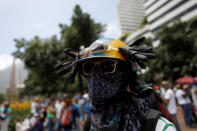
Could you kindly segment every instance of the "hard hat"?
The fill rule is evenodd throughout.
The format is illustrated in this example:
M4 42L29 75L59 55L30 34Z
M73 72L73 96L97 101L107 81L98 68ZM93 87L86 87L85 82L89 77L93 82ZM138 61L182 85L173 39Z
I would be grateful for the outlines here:
M108 58L118 59L119 60L126 61L126 60L119 52L118 48L127 45L121 41L116 39L106 38L101 38L103 39L99 39L95 41L88 47L81 51L80 54L81 59L80 59L77 61L78 63L93 59Z

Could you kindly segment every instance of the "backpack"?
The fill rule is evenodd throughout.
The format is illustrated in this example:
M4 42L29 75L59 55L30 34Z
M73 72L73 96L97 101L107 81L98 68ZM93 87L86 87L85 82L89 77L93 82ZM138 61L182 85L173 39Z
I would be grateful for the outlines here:
M64 127L65 126L71 126L73 121L72 117L71 108L72 107L70 107L62 109L60 119L60 125Z
M143 124L142 129L142 131L147 131L148 128L148 131L155 131L156 130L156 126L159 119L162 115L162 113L158 111L153 109L149 109L148 113L146 117L147 118L140 118L140 122Z
M142 125L142 130L140 131L147 131L148 128L148 131L154 131L156 130L156 126L159 119L162 115L162 113L158 111L153 109L149 109L148 113L146 117L144 117L140 114L137 114L139 118L140 122L143 126ZM84 131L88 131L91 127L91 117L89 116L86 122L84 127Z

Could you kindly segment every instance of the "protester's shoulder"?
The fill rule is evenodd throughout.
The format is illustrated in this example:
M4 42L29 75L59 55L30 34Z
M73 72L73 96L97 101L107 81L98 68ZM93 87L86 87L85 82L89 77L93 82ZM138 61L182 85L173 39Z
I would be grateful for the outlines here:
M160 117L158 120L156 127L156 130L154 131L176 131L176 129L174 125L172 124L174 123L172 123L165 118L164 117Z

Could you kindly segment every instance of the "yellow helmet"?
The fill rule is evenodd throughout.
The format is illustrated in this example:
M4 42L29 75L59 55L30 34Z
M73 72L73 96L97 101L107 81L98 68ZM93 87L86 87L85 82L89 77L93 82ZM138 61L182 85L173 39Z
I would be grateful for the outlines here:
M95 41L88 47L82 51L81 50L80 55L81 59L77 62L80 62L92 59L103 58L111 58L120 60L125 61L126 61L126 58L121 55L118 49L118 48L127 45L121 41L116 39L106 38L101 38L103 39L99 39Z

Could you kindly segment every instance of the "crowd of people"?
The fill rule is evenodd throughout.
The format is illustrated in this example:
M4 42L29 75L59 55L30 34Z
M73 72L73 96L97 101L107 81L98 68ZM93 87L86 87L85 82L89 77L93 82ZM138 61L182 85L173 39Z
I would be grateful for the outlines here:
M41 101L37 98L35 98L31 105L31 113L26 119L18 118L18 122L16 124L16 131L42 131L45 129L49 131L68 131L73 130L82 131L84 130L84 126L87 121L88 117L91 114L90 109L90 99L87 94L83 97L78 95L78 96L71 97L69 96L59 97L56 99L46 99ZM163 81L161 85L157 87L157 85L153 86L154 92L151 96L154 95L154 98L151 98L152 107L157 110L161 111L164 116L171 122L175 125L177 131L181 130L179 123L177 119L177 105L181 107L186 126L190 128L196 128L193 126L197 121L197 86L194 84L193 86L177 84L173 89L168 81Z
M160 86L156 86L158 85L153 86L154 91L155 91L153 95L154 95L153 99L157 99L154 101L156 101L154 105L152 106L156 109L160 110L165 116L170 121L176 126L177 131L179 131L181 130L176 116L177 112L177 105L181 107L183 114L184 119L185 121L185 125L190 128L195 128L194 124L197 123L197 85L195 84L189 84L191 85L183 84L177 84L176 86L172 87L170 83L167 81L163 81L161 85Z
M73 97L69 96L65 95L67 96L59 97L56 99L46 99L41 101L37 98L35 98L31 105L31 113L28 117L24 119L19 117L17 122L16 125L16 131L42 131L46 130L51 131L75 131L73 130L81 131L83 130L85 122L90 114L90 101L89 97L86 96L88 95L83 95L83 97L78 95Z
M36 97L33 101L31 105L31 113L25 118L19 117L15 126L17 131L42 131L46 130L51 131L72 131L74 130L79 131L83 131L90 115L91 114L90 109L90 103L91 101L87 93L84 95L77 95L72 97L69 95L64 95L63 97L59 97L55 99L48 98L41 100ZM186 126L190 128L197 128L194 126L197 122L197 85L195 84L190 85L184 84L178 84L174 87L167 81L163 81L160 86L154 85L153 88L154 91L150 97L152 108L158 110L171 122L175 125L177 131L181 131L180 125L177 119L177 106L181 107ZM0 110L1 126L1 131L7 131L9 122L11 115L11 109L9 106L8 102L4 102Z
M17 122L15 126L17 131L42 131L46 130L51 131L71 131L69 130L83 131L88 120L88 116L91 114L90 109L90 101L91 101L87 93L84 95L77 95L72 97L68 95L64 95L63 97L59 97L55 99L51 99L47 98L48 99L41 100L36 97L33 101L31 105L31 113L25 118L19 117ZM160 111L167 119L175 125L177 131L181 131L180 125L177 119L177 106L181 107L186 126L190 128L197 128L194 126L197 121L197 85L195 84L190 85L178 84L176 86L172 87L170 83L164 80L160 86L154 85L153 88L154 91L150 97L151 101L152 107L153 108ZM11 109L9 106L8 102L4 102L0 110L1 126L1 131L7 131L9 122L11 115Z

